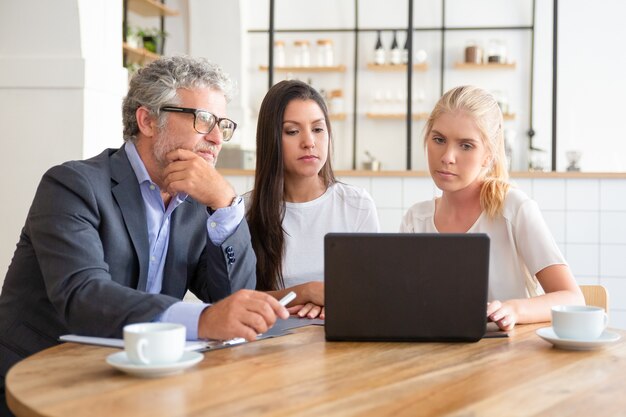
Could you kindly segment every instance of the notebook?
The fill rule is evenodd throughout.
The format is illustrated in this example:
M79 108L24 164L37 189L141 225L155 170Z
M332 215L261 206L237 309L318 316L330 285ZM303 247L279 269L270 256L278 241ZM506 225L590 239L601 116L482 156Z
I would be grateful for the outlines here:
M489 261L489 237L485 234L330 233L325 236L325 332L327 340L398 341L477 341L485 335Z

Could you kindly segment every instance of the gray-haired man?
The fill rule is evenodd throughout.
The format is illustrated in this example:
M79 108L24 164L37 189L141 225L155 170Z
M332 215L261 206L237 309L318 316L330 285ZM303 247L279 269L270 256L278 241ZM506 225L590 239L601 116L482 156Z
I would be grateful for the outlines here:
M240 337L251 340L272 326L278 316L286 318L289 314L272 296L255 291L255 259L241 199L214 166L223 141L229 140L237 126L225 116L232 83L220 68L201 59L171 57L158 60L143 68L133 77L123 108L125 145L118 149L109 149L92 159L68 162L52 168L43 176L30 210L0 296L0 393L9 367L22 358L55 344L59 335L70 333L121 338L123 326L129 323L151 321L179 322L186 325L188 338L226 339ZM215 304L187 303L181 301L188 288L204 302Z

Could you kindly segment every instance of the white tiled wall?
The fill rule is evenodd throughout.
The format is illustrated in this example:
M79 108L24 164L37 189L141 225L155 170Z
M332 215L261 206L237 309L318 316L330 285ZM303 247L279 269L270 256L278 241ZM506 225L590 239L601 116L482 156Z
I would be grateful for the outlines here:
M580 284L601 284L608 288L610 296L610 326L626 329L626 179L519 178L512 181L522 190L537 201L548 225ZM377 206L382 232L398 232L402 216L407 209L416 202L432 198L439 193L429 177L377 177L347 176L339 179L343 182L359 186L367 190L372 196ZM228 178L240 194L253 188L253 178L249 176L229 176Z

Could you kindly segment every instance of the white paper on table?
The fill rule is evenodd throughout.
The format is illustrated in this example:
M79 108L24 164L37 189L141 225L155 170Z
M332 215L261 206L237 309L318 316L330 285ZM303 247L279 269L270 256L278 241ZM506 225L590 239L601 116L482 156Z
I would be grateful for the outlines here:
M66 335L59 336L60 341L95 345L109 347L120 348L124 349L124 339L83 336L71 334ZM204 349L208 347L209 342L205 341L187 341L185 347L185 351L195 351Z

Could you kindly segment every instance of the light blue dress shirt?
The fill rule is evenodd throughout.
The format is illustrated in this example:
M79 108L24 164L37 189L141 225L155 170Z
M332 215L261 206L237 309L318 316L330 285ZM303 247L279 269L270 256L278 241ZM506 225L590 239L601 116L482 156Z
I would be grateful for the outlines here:
M169 242L171 213L189 196L183 193L179 193L171 199L167 207L165 207L159 188L151 179L133 143L127 142L125 146L126 153L133 170L138 180L146 212L149 243L149 263L147 285L146 292L151 293L161 293L163 274ZM244 206L242 198L233 206L218 209L210 215L207 211L207 229L208 237L214 245L221 245L236 229L244 216ZM182 302L182 301L174 304L162 313L155 321L178 323L186 326L188 340L197 339L198 335L197 331L200 314L210 304Z

